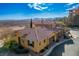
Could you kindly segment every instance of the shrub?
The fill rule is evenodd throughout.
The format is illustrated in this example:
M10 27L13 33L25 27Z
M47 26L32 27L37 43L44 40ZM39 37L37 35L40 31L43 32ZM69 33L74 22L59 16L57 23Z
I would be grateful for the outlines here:
M4 45L1 49L0 47L0 51L5 51L14 50L15 45L16 47L16 42L13 40L9 40L11 41L4 42Z

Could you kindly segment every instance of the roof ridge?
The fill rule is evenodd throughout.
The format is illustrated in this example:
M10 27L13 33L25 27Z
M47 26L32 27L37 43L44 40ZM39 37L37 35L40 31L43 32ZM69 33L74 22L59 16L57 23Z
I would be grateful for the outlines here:
M37 29L35 29L35 35L38 41Z

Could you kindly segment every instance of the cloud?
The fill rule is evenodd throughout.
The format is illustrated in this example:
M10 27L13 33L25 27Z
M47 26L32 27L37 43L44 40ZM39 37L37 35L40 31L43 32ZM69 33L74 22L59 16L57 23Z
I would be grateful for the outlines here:
M35 10L40 10L40 11L48 8L48 6L44 6L45 4L41 3L32 3L34 4L29 4L27 5L31 8L37 9ZM42 5L43 5L43 6L42 6Z
M79 8L79 4L73 6L72 7L67 9L67 10L71 10L74 9Z
M68 3L65 5L73 5L75 3Z
M30 4L27 5L31 8L34 7Z

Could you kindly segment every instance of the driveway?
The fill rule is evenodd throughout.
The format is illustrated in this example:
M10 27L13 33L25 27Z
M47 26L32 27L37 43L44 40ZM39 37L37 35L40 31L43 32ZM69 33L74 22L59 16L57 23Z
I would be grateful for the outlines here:
M55 48L54 49L51 53L50 56L79 56L79 30L70 30L71 34L72 34L73 38L71 38L71 40L64 43L60 45Z

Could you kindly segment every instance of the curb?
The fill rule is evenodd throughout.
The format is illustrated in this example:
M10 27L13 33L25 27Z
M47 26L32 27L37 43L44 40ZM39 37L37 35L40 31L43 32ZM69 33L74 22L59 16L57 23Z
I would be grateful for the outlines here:
M48 56L52 51L55 47L61 44L70 40L71 39L66 39L61 42L55 44L54 46L50 47L50 48L47 52L47 53L42 56Z

